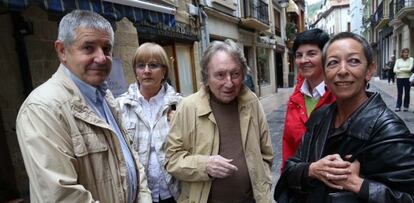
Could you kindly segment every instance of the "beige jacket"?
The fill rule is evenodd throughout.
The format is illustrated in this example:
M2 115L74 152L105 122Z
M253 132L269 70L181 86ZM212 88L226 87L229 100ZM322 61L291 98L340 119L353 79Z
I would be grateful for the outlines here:
M46 82L34 90L22 105L18 115L16 123L18 140L23 156L25 165L30 181L30 188L31 202L94 202L123 203L127 201L127 172L119 141L117 137L108 124L100 119L87 105L79 90L69 77L65 76L62 64L56 73ZM137 202L151 202L151 197L144 171L139 161L137 154L133 153L136 160L136 165L139 175L139 184ZM126 132L120 121L120 114L116 103L109 90L106 99L126 139Z
M206 172L206 166L207 160L210 155L217 155L219 147L219 137L217 125L209 103L209 94L204 86L200 91L182 100L174 117L166 146L166 158L167 156L166 168L172 175L181 181L181 193L178 202L191 203L205 203L207 202L212 181L208 176ZM239 108L242 143L255 199L257 203L268 203L272 202L271 195L271 165L273 157L272 145L268 132L268 128L266 118L260 103L256 96L244 87L241 92L239 98Z

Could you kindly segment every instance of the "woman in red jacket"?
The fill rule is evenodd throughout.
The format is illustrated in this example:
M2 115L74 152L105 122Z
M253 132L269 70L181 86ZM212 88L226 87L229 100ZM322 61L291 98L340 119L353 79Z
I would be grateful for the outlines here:
M335 97L331 93L326 87L324 80L322 60L322 50L324 46L329 39L329 35L320 29L316 28L299 33L294 41L292 50L295 55L295 63L298 69L298 82L293 93L288 102L284 130L282 148L282 170L287 159L294 155L301 141L302 137L306 130L305 125L311 113L323 105L330 104L335 101Z

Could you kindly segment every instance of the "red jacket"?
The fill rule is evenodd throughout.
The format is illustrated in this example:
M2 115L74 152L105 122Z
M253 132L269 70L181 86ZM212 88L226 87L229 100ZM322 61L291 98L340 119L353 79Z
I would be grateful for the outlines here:
M287 110L286 114L282 146L282 171L287 159L294 155L301 142L303 136L306 130L306 126L305 125L308 119L306 111L305 101L304 96L300 91L302 85L304 81L303 79L298 81L298 83L295 88L294 92L289 99L287 106ZM325 93L319 100L314 110L319 108L324 105L333 103L336 100L334 95L327 89L326 89Z

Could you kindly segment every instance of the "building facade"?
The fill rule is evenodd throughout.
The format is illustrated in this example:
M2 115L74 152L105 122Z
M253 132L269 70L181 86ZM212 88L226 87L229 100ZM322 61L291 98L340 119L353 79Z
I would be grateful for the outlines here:
M299 0L293 1L294 0L289 0L288 5L286 9L286 35L288 52L287 55L288 65L285 71L285 74L287 71L287 87L293 87L296 83L297 73L297 69L294 62L294 54L292 51L293 42L295 38L297 33L303 32L305 29L305 3L303 0Z
M332 36L340 32L351 31L351 24L350 13L349 0L325 0L321 8L322 12L319 14L317 19L311 27L323 29Z
M400 53L403 48L410 48L410 56L414 56L413 52L414 46L414 0L394 0L390 2L394 6L390 10L391 16L390 14L390 19L389 26L393 26L392 27L393 32L391 38L394 46L390 48L397 58L400 58Z
M352 1L352 0L349 2L350 8L350 16L351 28L351 32L361 35L363 34L363 18L360 17L363 16L363 10L362 1Z
M200 0L199 3L202 16L201 31L201 40L200 53L203 52L211 41L218 40L232 39L242 47L249 66L255 87L255 93L259 96L265 96L273 93L277 91L277 79L276 64L283 67L283 56L275 54L278 46L280 52L284 52L284 44L280 34L283 19L280 7L274 6L272 0ZM276 33L280 39L277 47Z

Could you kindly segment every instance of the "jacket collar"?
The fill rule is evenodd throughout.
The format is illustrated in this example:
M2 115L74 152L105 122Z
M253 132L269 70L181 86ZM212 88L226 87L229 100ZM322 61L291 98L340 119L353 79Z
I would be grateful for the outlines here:
M351 115L342 125L346 130L347 134L351 135L359 139L365 140L370 138L365 136L372 134L373 129L378 119L378 117L382 115L382 110L383 112L386 107L387 109L386 105L381 98L380 94L376 92L375 93L367 92L368 98L363 104L354 111ZM329 112L327 117L333 122L335 115L337 106L335 102L333 105L329 106Z
M134 83L129 86L128 91L121 95L120 98L124 98L124 103L131 106L138 106L141 95L137 92L139 92L139 87L137 83ZM172 103L178 103L181 98L181 95L176 92L174 88L167 83L164 83L162 86L160 91L165 91L164 100L165 100L165 104L168 105Z
M65 74L64 70L66 67L62 64L60 64L59 68L53 76L52 76L55 80L60 81L63 86L68 92L71 96L70 102L72 113L74 116L91 124L104 128L110 129L109 125L104 121L97 116L94 111L89 108L84 98L74 82ZM106 90L105 98L108 104L112 111L116 108L116 104L112 96L108 90ZM114 115L116 119L119 118L119 114Z

